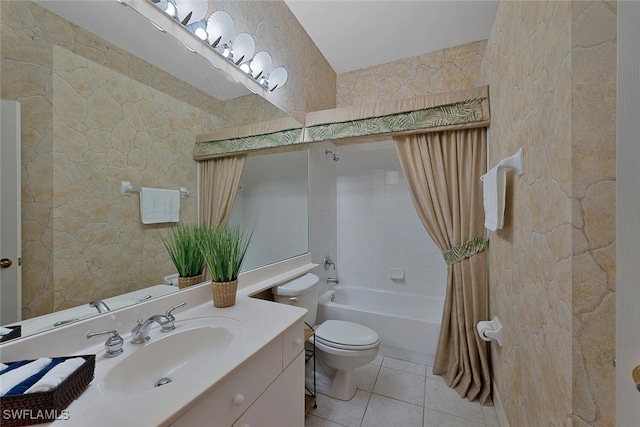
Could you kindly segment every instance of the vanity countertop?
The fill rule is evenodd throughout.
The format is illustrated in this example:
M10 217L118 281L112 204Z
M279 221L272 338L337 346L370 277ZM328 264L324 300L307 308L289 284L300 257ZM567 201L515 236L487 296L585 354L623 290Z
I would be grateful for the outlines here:
M0 360L4 362L48 356L66 356L86 354L96 354L95 378L81 396L66 408L66 419L53 422L49 425L79 426L124 425L167 425L192 407L224 378L286 330L305 316L305 309L252 298L248 296L264 288L264 282L239 290L235 306L225 308L215 308L212 303L211 290L208 284L198 285L183 292L167 295L142 304L120 310L3 345L0 349ZM176 325L182 324L188 326L189 320L212 316L222 316L244 324L243 336L227 348L207 369L207 374L191 376L188 381L174 381L170 385L137 392L115 393L104 388L102 380L107 372L117 364L143 347L163 338L160 328L156 323L151 330L149 343L137 345L130 343L131 330L137 319L163 313L169 308L183 301L187 302L187 306L175 310ZM90 331L95 331L115 328L125 340L124 353L113 358L105 358L104 342L107 336L86 340L86 334ZM161 353L153 357L163 357Z

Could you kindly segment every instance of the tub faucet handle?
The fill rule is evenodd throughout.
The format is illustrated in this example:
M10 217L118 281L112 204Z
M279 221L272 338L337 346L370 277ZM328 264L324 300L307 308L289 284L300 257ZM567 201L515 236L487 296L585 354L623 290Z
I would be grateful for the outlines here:
M329 255L326 255L324 258L323 263L324 271L329 270L329 267L332 266L334 271L335 269L335 263L334 263Z

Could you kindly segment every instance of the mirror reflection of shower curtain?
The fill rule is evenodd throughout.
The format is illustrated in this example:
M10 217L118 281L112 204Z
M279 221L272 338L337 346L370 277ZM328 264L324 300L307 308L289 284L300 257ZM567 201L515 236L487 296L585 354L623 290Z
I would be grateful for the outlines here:
M226 223L231 213L238 188L245 160L245 155L224 157L206 160L201 162L201 169L200 192L201 196L200 211L200 216L202 224L216 226L221 225Z
M484 235L484 217L481 176L486 171L486 128L472 128L393 137L397 152L415 206L423 225L438 247L444 252L456 246ZM477 322L484 319L486 308L486 251L480 251L466 258L448 265L447 290L439 340L432 373L443 376L449 386L473 402L477 397L482 405L491 405L491 385L490 368L486 343L474 332Z

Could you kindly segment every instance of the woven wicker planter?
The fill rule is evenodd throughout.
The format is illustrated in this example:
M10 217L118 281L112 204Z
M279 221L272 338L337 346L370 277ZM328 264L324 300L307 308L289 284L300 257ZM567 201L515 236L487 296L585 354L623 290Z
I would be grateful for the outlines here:
M178 277L178 281L179 289L183 289L196 284L201 283L204 281L204 276L205 275L201 274L197 276L185 277Z
M236 295L238 280L236 280L229 282L212 282L212 286L213 300L214 307L219 308L229 307L234 305L236 301Z

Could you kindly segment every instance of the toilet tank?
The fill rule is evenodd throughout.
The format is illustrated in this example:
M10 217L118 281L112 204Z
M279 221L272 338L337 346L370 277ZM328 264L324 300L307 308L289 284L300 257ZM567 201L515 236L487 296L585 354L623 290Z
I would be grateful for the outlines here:
M305 322L311 326L315 325L317 309L318 295L318 287L319 277L311 273L308 273L304 275L271 289L276 302L307 308L308 312L305 318Z

